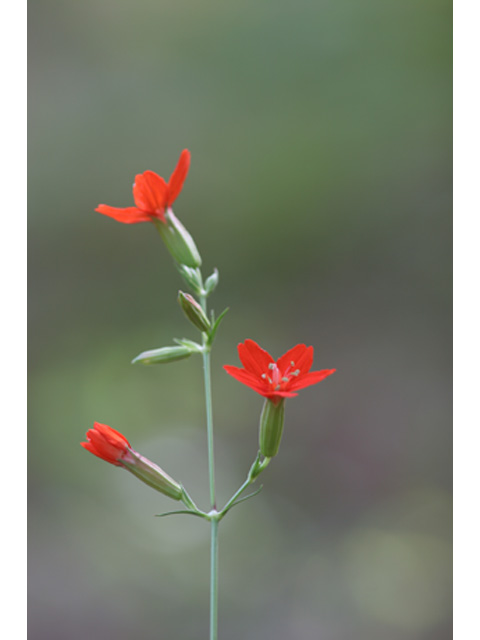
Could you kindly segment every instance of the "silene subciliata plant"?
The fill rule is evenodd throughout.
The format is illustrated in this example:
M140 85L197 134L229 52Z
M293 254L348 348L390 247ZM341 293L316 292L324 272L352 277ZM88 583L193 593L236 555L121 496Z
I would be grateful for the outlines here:
M95 211L127 224L146 222L153 223L174 260L179 273L191 293L179 291L178 302L185 315L200 333L199 342L188 339L173 339L174 344L145 351L134 358L133 363L148 365L164 364L197 355L201 356L203 361L207 435L210 500L209 508L204 510L198 507L182 483L169 476L164 470L132 448L126 437L110 426L96 422L86 435L86 441L81 443L84 448L105 461L129 471L140 480L183 506L161 515L187 514L203 518L210 523L211 531L210 566L210 623L209 640L217 640L218 602L218 526L231 508L259 492L243 495L278 453L284 424L285 399L296 396L298 390L317 383L333 373L334 369L310 371L313 363L313 346L298 344L276 360L250 338L238 345L238 355L243 367L224 365L226 372L265 398L259 422L259 447L257 455L247 474L245 481L223 507L218 508L216 499L210 356L218 328L227 310L217 316L208 310L207 302L217 285L220 277L217 270L204 280L201 270L201 257L192 237L173 213L172 206L181 191L189 169L191 153L184 149L168 182L150 170L136 176L133 191L135 206L123 208L99 205Z

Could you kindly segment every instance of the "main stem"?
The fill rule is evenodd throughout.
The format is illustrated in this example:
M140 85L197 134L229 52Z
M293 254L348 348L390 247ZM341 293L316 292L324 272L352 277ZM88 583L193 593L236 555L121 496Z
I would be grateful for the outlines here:
M210 352L207 343L207 338L204 333L203 338L204 351L203 355L204 381L206 408L208 453L209 482L210 492L210 500L212 512L216 512L215 478L213 424L211 381L210 362ZM214 516L211 520L210 575L210 631L209 640L217 640L218 626L218 520ZM206 296L201 296L201 304L203 309L207 314Z
M203 356L204 378L206 408L207 428L208 456L209 480L211 509L215 509L216 505L215 486L214 452L213 424L212 403L211 383L210 362L210 354L208 351L204 351Z
M211 551L210 574L210 640L217 640L218 620L218 527L219 521L216 519L211 519Z

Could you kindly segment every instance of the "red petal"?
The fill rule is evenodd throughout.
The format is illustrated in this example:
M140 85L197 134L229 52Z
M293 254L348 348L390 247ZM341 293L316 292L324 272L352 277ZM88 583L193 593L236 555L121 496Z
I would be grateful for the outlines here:
M269 385L265 384L263 380L258 378L244 369L240 369L237 367L233 367L226 365L223 367L227 373L228 373L236 379L249 387L261 395L264 396L271 391L271 387Z
M119 460L127 451L130 446L128 440L119 432L106 425L95 422L93 429L88 430L86 436L88 441L80 444L88 451L110 463L120 466Z
M292 380L288 387L289 390L298 390L315 384L332 374L337 370L334 369L330 370L326 369L326 370L317 371L304 374L299 376L296 380Z
M276 391L271 389L270 385L263 382L264 381L244 370L234 366L224 365L224 369L231 375L239 381L248 386L261 395L267 398L285 397L293 397L299 395L290 391Z
M308 372L311 368L313 363L314 351L313 347L311 346L306 348L304 354L299 357L295 360L294 358L295 367L300 370L302 374Z
M277 362L277 366L282 373L286 371L287 369L292 367L290 362L294 361L294 369L298 369L303 373L308 372L313 363L313 347L308 347L304 344L300 344L287 351Z
M83 447L88 451L98 457L108 462L117 466L122 466L120 462L115 459L105 455L102 451L98 450L91 442L82 442L81 445Z
M110 446L97 431L91 430L87 434L87 438L89 446L88 450L108 462L113 463L117 462L118 458L120 458L121 452L117 447Z
M125 436L118 431L107 425L98 422L94 422L94 426L93 429L99 432L110 442L123 448L126 444L129 448L131 446Z
M133 187L133 195L135 203L139 209L152 214L162 214L167 204L167 198L168 188L164 179L152 171L146 171L142 174L136 175Z
M274 362L274 360L270 354L259 346L256 342L248 338L245 342L238 345L238 351L239 357L246 370L259 377L268 371L269 364Z
M181 192L185 180L190 166L190 152L186 149L184 149L181 154L178 163L170 177L168 185L168 189L167 206L171 206Z
M110 207L110 206L101 204L94 210L107 216L111 217L120 222L128 224L151 221L151 216L135 207L122 208Z
M262 393L265 397L269 398L284 397L284 398L291 397L295 397L299 394L288 391L269 391L271 392Z
M236 379L259 393L263 394L266 390L266 386L262 379L243 369L234 366L226 365L224 367L225 371Z

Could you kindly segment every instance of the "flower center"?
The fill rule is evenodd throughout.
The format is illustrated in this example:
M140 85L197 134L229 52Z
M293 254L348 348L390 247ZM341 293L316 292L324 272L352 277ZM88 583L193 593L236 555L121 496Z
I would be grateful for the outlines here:
M269 371L268 373L263 373L261 377L270 384L273 390L277 391L281 391L286 389L292 379L300 374L300 369L293 370L296 364L292 360L289 365L282 373L275 362L268 365Z

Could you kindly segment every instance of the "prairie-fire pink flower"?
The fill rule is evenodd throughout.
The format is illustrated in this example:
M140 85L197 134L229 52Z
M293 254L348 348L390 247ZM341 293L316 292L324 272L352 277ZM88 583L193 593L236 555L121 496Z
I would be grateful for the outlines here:
M304 344L298 344L275 361L272 356L252 340L248 339L238 345L238 353L244 368L226 365L224 369L235 378L266 398L264 404L260 418L259 441L260 453L267 458L271 458L277 455L281 440L284 422L284 406L286 398L296 396L298 390L317 383L333 373L336 369L328 369L310 372L313 361L313 347L308 347Z
M297 395L296 391L319 382L336 371L333 369L326 369L318 371L310 371L313 363L313 347L302 344L298 344L275 361L271 355L250 338L238 345L238 354L244 368L227 365L223 367L229 374L261 395L277 403L282 398L292 397Z
M128 455L131 448L130 444L126 438L119 432L107 425L95 422L93 428L88 430L86 435L87 441L80 444L90 452L108 462L117 466L122 466L121 460Z
M133 196L136 207L119 208L101 204L94 210L110 217L120 222L128 224L159 220L165 224L165 213L177 198L181 191L189 169L190 161L190 152L186 148L181 153L178 163L170 177L168 183L160 176L152 171L146 171L142 174L136 175L133 187Z
M107 425L95 422L93 428L86 433L87 442L80 443L83 447L95 455L112 464L126 469L147 485L176 500L182 499L183 493L182 486L170 477L165 471L133 449L127 439L120 433Z

